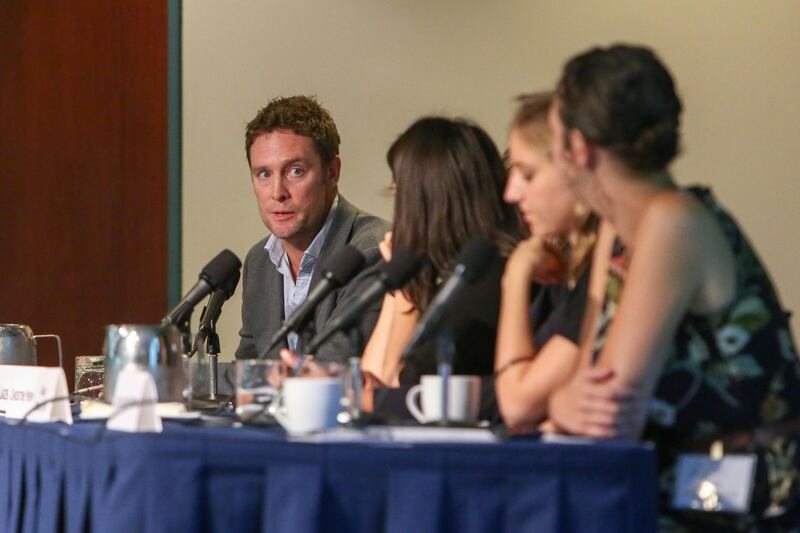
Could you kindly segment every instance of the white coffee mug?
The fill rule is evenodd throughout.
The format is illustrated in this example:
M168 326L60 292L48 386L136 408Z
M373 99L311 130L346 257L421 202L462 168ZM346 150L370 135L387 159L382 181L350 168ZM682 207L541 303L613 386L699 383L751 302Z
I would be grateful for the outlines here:
M338 416L342 409L341 400L343 393L342 381L340 377L293 377L284 379L281 392L274 401L270 412L290 435L301 435L336 426Z
M479 376L457 375L450 375L449 380L448 403L448 421L468 423L476 422L479 414L481 385ZM406 405L413 416L421 423L433 422L441 419L442 379L437 375L426 375L421 377L421 382L410 389L406 397ZM417 397L421 395L422 410L418 406Z

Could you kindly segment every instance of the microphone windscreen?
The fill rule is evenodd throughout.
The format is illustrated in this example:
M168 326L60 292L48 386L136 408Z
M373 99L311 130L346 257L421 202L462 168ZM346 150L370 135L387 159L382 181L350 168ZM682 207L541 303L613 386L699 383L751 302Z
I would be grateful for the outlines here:
M349 282L363 267L365 260L364 256L354 247L350 245L345 245L322 264L324 276L332 281L338 286L342 286Z
M225 249L212 259L201 271L200 278L205 280L212 288L216 288L231 278L241 267L241 262L237 256L229 250Z
M383 279L389 290L399 289L403 286L418 272L422 265L422 259L407 250L401 249L393 249L391 261L382 264L379 268Z
M234 293L240 279L240 271L237 269L232 277L231 277L226 281L222 283L221 289L224 291L226 300L230 299Z
M463 248L459 255L456 268L461 271L461 275L467 282L471 282L482 276L492 262L496 257L498 252L495 243L486 236L478 236L473 239Z

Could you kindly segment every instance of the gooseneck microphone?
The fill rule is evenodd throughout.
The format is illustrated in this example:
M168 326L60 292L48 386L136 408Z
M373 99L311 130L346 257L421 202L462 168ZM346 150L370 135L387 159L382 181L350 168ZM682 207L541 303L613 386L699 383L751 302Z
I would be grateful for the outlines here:
M216 331L216 324L221 314L223 304L233 295L240 279L240 272L236 270L233 276L219 287L214 289L201 315L198 331L193 347L189 355L193 355L199 347L212 333Z
M347 308L343 309L340 315L334 318L326 325L325 329L316 335L304 350L307 354L316 352L320 345L337 332L348 329L354 326L363 313L364 309L388 291L400 288L406 284L418 271L422 265L422 259L403 249L394 249L391 261L387 263L381 263L378 268L378 276Z
M497 248L491 240L484 236L480 236L473 239L464 247L460 253L453 273L443 285L419 320L402 354L401 360L407 359L415 348L428 339L438 326L444 313L453 301L466 285L482 276L497 255Z
M306 299L295 311L290 317L285 320L280 328L271 338L268 347L260 354L259 358L264 358L276 346L283 341L289 333L301 329L312 312L330 293L346 284L360 272L365 263L373 263L378 259L373 254L370 261L354 247L350 245L346 245L333 254L322 266L322 280L311 290Z
M238 275L241 263L237 256L229 250L225 249L215 257L202 269L198 281L181 300L162 320L161 325L174 324L180 326L184 324L195 306L212 291L229 281L233 276Z

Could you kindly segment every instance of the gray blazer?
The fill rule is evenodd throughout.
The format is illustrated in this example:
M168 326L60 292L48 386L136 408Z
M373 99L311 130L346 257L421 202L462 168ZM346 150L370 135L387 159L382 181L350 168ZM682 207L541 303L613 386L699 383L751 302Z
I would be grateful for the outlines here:
M253 358L262 354L269 344L270 338L280 327L283 321L283 278L269 258L268 254L264 248L268 237L256 243L247 254L242 271L243 290L242 325L240 332L240 343L235 354L235 358ZM346 244L350 244L363 253L375 250L390 226L385 220L362 212L348 202L340 194L338 206L320 254L320 260L312 275L309 291L320 281L321 273L319 266L326 257ZM344 308L375 278L378 254L372 252L375 262L367 267L347 285L333 292L320 303L307 327L315 332L321 331L325 324ZM365 311L358 328L358 346L353 346L354 340L346 334L338 333L321 346L316 355L322 359L340 359L360 354L376 323L381 304L380 300ZM279 350L285 345L280 345L265 355L270 358L277 358ZM297 351L302 351L303 342L310 340L311 335L301 335Z

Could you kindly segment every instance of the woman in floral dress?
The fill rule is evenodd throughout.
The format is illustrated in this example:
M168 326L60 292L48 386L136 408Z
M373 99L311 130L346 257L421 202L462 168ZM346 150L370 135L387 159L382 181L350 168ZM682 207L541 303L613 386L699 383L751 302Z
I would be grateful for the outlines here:
M718 526L735 529L769 528L796 525L800 422L800 361L790 335L788 320L767 273L737 224L718 204L706 188L679 189L667 169L678 151L681 104L668 71L650 49L618 45L607 48L596 48L572 58L565 66L550 117L556 160L576 195L589 203L604 221L595 250L582 352L583 367L550 398L548 413L553 424L562 431L599 437L654 439L659 449L665 490L671 488L674 460L683 451L706 451L715 440L757 452L760 460L750 513L737 515L694 513L664 514L664 527Z

